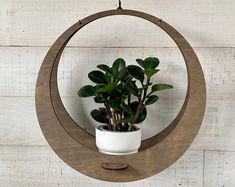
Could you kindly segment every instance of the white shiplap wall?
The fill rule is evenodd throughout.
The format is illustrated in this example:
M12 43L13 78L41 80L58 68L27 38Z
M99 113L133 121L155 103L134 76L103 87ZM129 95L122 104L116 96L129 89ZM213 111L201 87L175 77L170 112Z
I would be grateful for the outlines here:
M203 67L207 84L207 91L208 99L205 119L198 135L189 150L173 165L159 174L144 180L131 183L110 183L94 180L75 171L60 160L47 144L40 130L36 116L34 101L35 82L40 65L49 47L62 32L79 19L99 11L114 8L118 2L114 0L101 0L97 1L85 0L0 0L0 153L0 187L27 186L47 186L116 187L173 187L177 186L190 187L235 187L235 135L235 47L235 0L183 0L177 1L171 0L165 1L161 0L157 1L152 0L142 1L123 0L123 7L140 10L161 17L181 32L192 45L197 53ZM175 45L166 34L150 24L136 18L113 17L95 22L83 29L72 40L63 55L59 73L60 90L65 104L75 119L78 111L74 110L71 103L77 99L76 94L78 79L80 82L87 67L82 66L84 61L99 63L104 59L106 63L118 56L123 56L131 62L136 57L143 57L149 55L161 56L162 61L170 64L161 68L165 72L170 71L159 78L173 83L177 86L173 93L163 94L164 100L172 99L180 104L185 93L186 84L185 75L185 68L178 50ZM164 111L174 116L174 111L164 102L159 106L164 107ZM88 68L93 68L93 64L89 64ZM163 127L167 121L162 120ZM172 77L166 75L174 73ZM81 65L77 66L80 61Z

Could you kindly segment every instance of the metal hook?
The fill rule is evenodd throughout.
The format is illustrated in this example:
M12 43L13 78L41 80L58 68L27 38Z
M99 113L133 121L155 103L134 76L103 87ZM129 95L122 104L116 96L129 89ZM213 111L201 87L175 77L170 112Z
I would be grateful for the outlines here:
M121 4L121 0L119 0L119 5L117 9L120 10L122 10Z

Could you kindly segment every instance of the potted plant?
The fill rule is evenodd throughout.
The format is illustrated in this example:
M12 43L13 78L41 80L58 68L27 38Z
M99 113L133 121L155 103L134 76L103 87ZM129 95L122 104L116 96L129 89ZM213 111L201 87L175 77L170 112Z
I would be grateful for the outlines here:
M106 125L101 125L96 128L96 144L99 149L99 151L107 154L118 155L136 153L141 145L141 130L134 125L145 121L147 114L147 106L155 103L159 98L156 94L157 91L173 88L170 84L153 84L151 80L154 75L160 70L157 68L160 62L158 58L154 57L149 57L144 60L138 58L136 61L139 65L126 65L125 61L121 58L116 59L111 67L104 64L97 65L98 70L91 71L88 75L89 79L96 84L83 86L78 92L79 97L94 97L94 101L103 105L102 107L92 110L90 114L95 121L102 123Z

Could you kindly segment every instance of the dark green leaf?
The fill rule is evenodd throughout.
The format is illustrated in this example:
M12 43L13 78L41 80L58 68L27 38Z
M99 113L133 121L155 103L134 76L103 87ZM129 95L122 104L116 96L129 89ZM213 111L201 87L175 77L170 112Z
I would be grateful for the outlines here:
M121 101L120 98L114 97L116 98L110 98L108 102L109 106L112 108L116 111L121 111L120 102Z
M149 78L150 78L156 73L160 70L157 69L147 69L143 71L145 75Z
M90 85L87 85L85 86L79 89L81 90L78 91L78 95L81 97L86 97L93 96L95 93L95 87L94 87Z
M156 84L152 86L152 92L158 91L162 90L169 89L173 88L173 86L166 84Z
M95 83L101 84L99 83L105 83L103 84L107 83L106 79L105 78L105 74L103 72L97 70L90 72L88 75L89 79Z
M102 93L111 93L116 85L118 83L115 82L113 83L111 83L107 85L96 90L96 92L97 94Z
M128 96L129 93L125 87L123 83L120 84L119 83L116 89L116 90L119 94L119 97L122 99L120 100L125 100Z
M99 64L101 65L97 65L97 69L98 68L104 71L104 72L108 72L108 73L112 74L111 68L107 65L103 64Z
M131 116L125 116L121 121L121 122L126 123L127 123L131 122L132 118Z
M128 81L125 85L126 90L132 94L136 96L138 96L138 89L135 83L135 81Z
M128 79L129 75L129 74L126 68L122 69L119 73L117 78L122 81L124 81Z
M145 69L154 69L158 66L160 62L158 58L154 57L149 57L144 60Z
M106 109L104 107L100 107L99 110L103 115L107 116Z
M130 75L139 80L142 82L143 82L144 78L144 74L142 70L139 66L133 65L129 65L127 68L127 69L130 74Z
M147 114L147 110L145 106L143 104L140 112L136 120L135 119L135 124L136 124L140 123L146 119ZM136 113L139 103L140 102L134 101L136 102L132 102L130 105L130 106L132 109L133 113Z
M105 84L98 84L94 86L96 87L95 88L96 90L105 86L107 85Z
M149 96L145 103L145 105L150 105L156 102L159 98L159 97L155 95L150 95L152 96Z
M119 84L118 84L116 88L117 92L119 92L121 94L124 92L126 94L130 93L126 90L125 84L121 83Z
M115 77L116 76L117 76L120 71L126 67L125 62L122 58L117 58L119 59L115 60L112 66L112 71Z
M145 65L143 60L141 59L136 59L136 61L139 65L145 69Z
M128 114L132 115L133 113L131 107L123 102L121 105L121 106Z
M114 79L113 75L107 72L106 71L105 78L108 83L112 83Z
M108 123L108 120L106 116L105 115L104 116L102 112L96 109L94 110L92 110L90 114L94 120L95 120L101 123Z
M99 94L102 94L96 91L99 90L101 88L102 88L106 86L106 84L97 84L96 86L95 84L95 88L96 92L95 90L95 96L96 96L100 97L101 95Z
M128 95L122 94L121 99L123 101L127 99L128 97Z
M104 103L105 101L106 100L102 97L95 97L94 100L96 103Z
M139 114L137 120L136 118L135 124L141 123L142 122L146 119L147 115L147 111L145 107L144 106L143 112Z

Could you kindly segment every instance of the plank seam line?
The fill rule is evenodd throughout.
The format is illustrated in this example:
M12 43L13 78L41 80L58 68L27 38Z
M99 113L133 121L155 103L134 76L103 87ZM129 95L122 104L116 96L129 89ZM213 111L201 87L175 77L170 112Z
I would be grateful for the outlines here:
M206 154L206 152L226 152L235 153L235 150L231 150L219 149L204 149Z
M38 144L40 145L20 145L14 144L8 145L10 144L6 145L8 144L0 144L0 147L46 147L50 148L49 144L42 145Z
M120 48L138 48L136 49L143 48L162 48L171 49L179 48L176 46L144 46L67 46L64 48L111 48L109 49L115 48L113 49ZM38 48L42 47L49 48L52 46L39 46L41 45L36 46L32 46L10 45L0 45L0 48ZM195 46L194 49L198 49L202 48L202 49L206 48L211 49L211 48L218 49L234 49L235 47L235 46L231 47L231 46L199 46Z
M205 176L205 150L203 150L203 164L202 177L202 186L205 187L205 180L204 182Z

